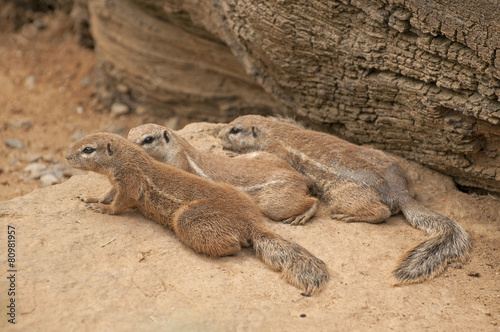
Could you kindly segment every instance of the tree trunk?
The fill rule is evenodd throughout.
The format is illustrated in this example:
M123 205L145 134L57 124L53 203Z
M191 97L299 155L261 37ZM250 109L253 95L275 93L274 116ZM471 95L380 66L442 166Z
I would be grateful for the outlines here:
M245 73L243 68L224 43L216 37L191 24L187 13L180 12L175 15L161 15L150 8L128 0L89 0L91 29L98 58L98 91L101 101L108 105L113 101L120 101L133 107L142 106L152 112L165 116L181 115L196 120L204 120L219 121L232 119L240 114L255 111L269 115L279 104Z
M119 82L128 86L107 97L119 97L130 103L154 106L167 114L202 115L207 119L226 120L243 113L287 113L356 143L367 144L417 161L451 175L462 186L500 192L500 23L500 5L489 1L435 0L252 1L234 0L211 1L205 0L162 1L158 0L90 0L92 30L100 60L100 72L109 91Z

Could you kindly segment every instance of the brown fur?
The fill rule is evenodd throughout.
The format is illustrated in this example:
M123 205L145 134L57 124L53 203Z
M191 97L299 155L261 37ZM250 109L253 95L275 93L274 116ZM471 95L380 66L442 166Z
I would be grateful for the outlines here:
M106 175L113 186L106 199L110 204L98 203L100 199L94 198L84 199L92 209L98 212L112 214L120 214L129 208L136 207L147 217L173 230L180 240L197 252L214 257L236 254L244 246L253 246L257 256L267 265L276 270L281 271L283 278L293 285L302 289L308 294L320 291L328 279L328 272L325 264L299 245L286 240L266 229L259 209L247 195L226 184L209 181L153 159L142 149L120 136L107 133L98 133L83 138L74 145L67 154L68 163L73 167Z
M396 283L405 283L418 282L434 277L443 271L449 261L453 259L466 260L470 249L467 233L454 221L424 207L412 198L404 171L393 159L383 152L369 148L355 145L328 134L304 129L289 123L259 116L251 115L238 118L222 129L219 135L225 147L238 152L265 151L275 154L286 161L316 185L318 193L329 205L333 214L331 218L348 222L361 222L380 223L392 215L402 211L410 224L428 232L431 237L405 254L401 259L393 274Z
M184 139L171 130L157 124L145 124L130 130L128 140L140 146L151 156L157 160L171 165L213 181L228 183L245 192L252 197L265 215L271 219L294 225L304 224L316 213L318 206L318 200L308 195L309 191L305 178L281 159L269 153L259 152L232 158L226 156L200 151L196 149Z

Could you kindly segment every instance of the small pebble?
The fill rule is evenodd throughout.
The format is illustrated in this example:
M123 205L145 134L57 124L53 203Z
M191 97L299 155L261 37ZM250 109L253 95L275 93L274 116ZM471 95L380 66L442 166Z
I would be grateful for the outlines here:
M38 30L42 30L46 28L48 26L43 18L38 18L33 21L33 26L35 26Z
M4 143L7 147L15 149L24 149L25 147L23 143L20 140L16 139L4 139Z
M57 177L55 175L51 174L44 174L40 179L41 185L44 187L50 186L58 183L59 181Z
M41 154L37 154L29 153L24 155L23 156L23 160L29 163L32 163L38 161L42 156Z
M29 129L33 127L33 121L29 119L25 119L21 120L7 120L5 123L7 127L14 128L18 128Z
M306 317L306 314L301 314L300 317L302 318Z
M62 170L51 169L47 169L47 170L42 171L41 176L42 179L45 175L51 175L53 176L59 181L64 178L64 174Z
M114 103L111 107L111 116L118 117L126 114L129 112L129 108L127 105L120 103Z
M85 76L81 79L80 83L81 87L85 88L89 86L90 86L91 82L91 80L89 76Z
M45 154L47 155L43 155L42 158L44 161L49 162L53 162L53 156L50 154Z
M36 162L33 162L26 166L24 169L25 172L29 173L29 178L33 180L39 179L42 175L42 171L46 170L47 166L45 164Z

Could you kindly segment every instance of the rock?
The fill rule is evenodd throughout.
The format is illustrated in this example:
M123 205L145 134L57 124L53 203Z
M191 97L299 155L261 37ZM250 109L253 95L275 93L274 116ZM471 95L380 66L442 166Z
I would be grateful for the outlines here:
M46 170L47 166L43 163L35 162L28 164L24 169L24 173L25 172L29 173L29 178L35 180L40 178L42 174L42 171Z
M45 21L43 17L37 17L33 22L33 26L35 26L38 30L42 30L46 28L47 27L47 23Z
M84 88L88 87L89 85L90 87L91 81L91 80L89 76L85 76L81 79L80 84L80 86Z
M55 177L58 181L62 180L64 178L64 174L62 170L56 169L48 169L44 171L42 171L41 176L42 179L45 175L51 175Z
M33 127L33 121L30 119L24 119L20 120L7 120L5 123L5 125L9 128L18 128L29 129Z
M54 159L52 155L50 154L45 154L47 155L43 155L42 158L44 161L49 162L53 162Z
M23 155L23 160L29 163L32 163L38 161L41 157L42 159L42 155L37 153L28 153Z
M4 144L8 147L14 149L24 149L25 147L25 146L20 140L16 139L4 139Z
M45 187L53 185L59 183L59 179L53 174L44 174L40 179L40 180L42 187Z
M29 178L33 180L39 179L42 175L42 172L48 168L45 164L37 162L30 163L30 164L24 168L24 172L30 173L29 174Z
M130 109L129 108L127 105L120 103L114 103L111 107L111 116L118 117L122 115L124 115L128 113Z

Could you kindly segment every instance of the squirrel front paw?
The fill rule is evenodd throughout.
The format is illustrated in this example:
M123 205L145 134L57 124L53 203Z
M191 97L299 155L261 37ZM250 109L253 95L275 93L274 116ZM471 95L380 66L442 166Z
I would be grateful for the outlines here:
M99 213L106 214L111 214L111 212L109 210L109 206L99 203L87 203L86 206L89 209Z
M98 203L99 201L99 199L95 197L86 197L82 195L77 195L76 198L83 202L88 203Z

